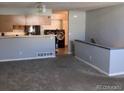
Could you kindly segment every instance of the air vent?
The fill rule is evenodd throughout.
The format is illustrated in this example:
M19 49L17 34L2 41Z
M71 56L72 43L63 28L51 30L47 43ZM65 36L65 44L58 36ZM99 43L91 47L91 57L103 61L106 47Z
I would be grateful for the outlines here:
M53 56L53 53L51 52L39 52L38 51L37 56L42 57Z

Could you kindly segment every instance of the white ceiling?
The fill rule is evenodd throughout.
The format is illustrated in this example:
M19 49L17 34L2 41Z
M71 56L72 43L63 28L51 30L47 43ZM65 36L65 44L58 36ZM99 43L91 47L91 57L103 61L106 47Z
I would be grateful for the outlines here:
M98 2L100 3L96 2L76 2L78 3L72 2L73 3L69 2L70 3L65 2L67 3L45 3L47 7L49 7L56 10L66 10L64 9L71 10L69 9L74 10L89 10L101 8L110 6L119 4L121 3L111 3L113 2L109 3L101 2L103 3Z
M123 2L44 2L41 4L45 4L47 8L49 8L55 10L89 10L101 8L110 6L115 5L121 4ZM16 3L12 2L5 2L7 3L3 2L0 2L0 8L26 8L31 7L35 7L39 4L36 2L14 2Z

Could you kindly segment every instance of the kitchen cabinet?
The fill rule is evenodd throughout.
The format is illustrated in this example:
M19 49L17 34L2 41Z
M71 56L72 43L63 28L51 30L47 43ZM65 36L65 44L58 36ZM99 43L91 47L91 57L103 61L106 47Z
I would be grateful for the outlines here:
M26 15L0 15L0 32L12 32L13 30L13 26L15 25L19 26L28 25L42 25L40 26L45 25L50 25L51 23L51 17L47 16L40 16L28 15L24 16Z
M49 16L40 16L40 25L50 25L51 23L51 17Z
M13 25L25 25L25 16L15 15L0 15L0 32L12 32L13 30Z
M26 17L26 25L40 25L40 17L38 16L33 16L29 15L24 17Z
M33 16L30 15L28 16L26 16L26 25L50 25L51 21L51 17L47 16L35 16L31 15Z
M11 16L5 15L0 15L0 32L11 32L12 30L12 23L11 25L12 20Z
M12 24L15 25L25 25L25 16L21 15L13 15L12 18Z

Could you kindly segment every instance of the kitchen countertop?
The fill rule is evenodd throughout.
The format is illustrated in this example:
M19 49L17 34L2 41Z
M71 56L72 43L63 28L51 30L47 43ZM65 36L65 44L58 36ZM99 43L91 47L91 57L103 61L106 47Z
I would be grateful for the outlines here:
M47 38L45 37L52 37L57 35L30 35L28 36L0 36L0 40L1 39L14 38L35 38L39 37L40 38L45 38L43 37Z

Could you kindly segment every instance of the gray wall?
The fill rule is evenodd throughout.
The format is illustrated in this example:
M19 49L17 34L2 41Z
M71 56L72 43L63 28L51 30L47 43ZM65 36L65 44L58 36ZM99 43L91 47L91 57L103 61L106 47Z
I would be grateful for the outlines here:
M48 52L52 52L54 54L51 56L55 56L55 40L54 36L52 39L49 35L49 37L45 36L44 37L42 36L32 37L28 36L30 37L12 37L0 38L0 60L8 60L28 58L32 58L32 59L36 57L41 57L37 55L39 54L38 53Z
M81 40L85 40L85 18L86 20L85 16L85 12L83 11L70 10L69 13L69 44L68 42L69 48L69 53L73 52L73 50L71 46L73 45L72 42L76 39Z
M87 41L91 40L89 39L91 38L95 38L97 43L101 44L105 46L114 47L124 47L124 5L116 5L118 6L106 7L108 8L99 9L91 11L88 11L86 14L86 36L85 36Z

